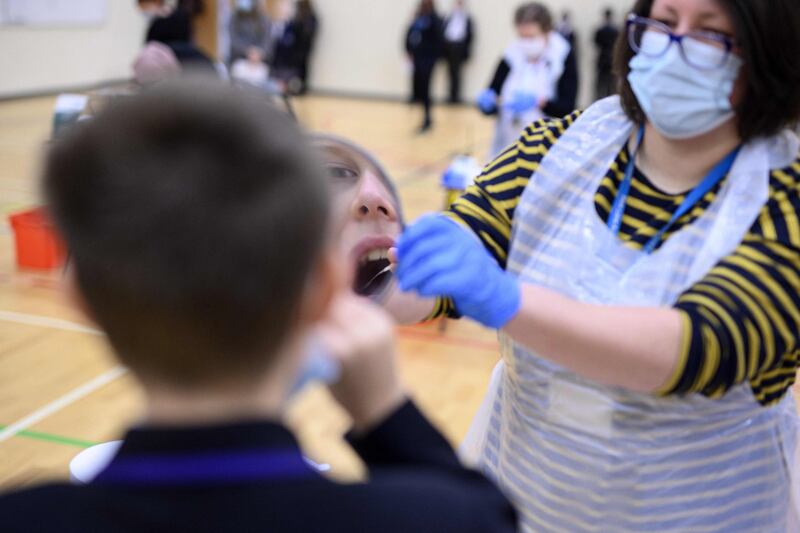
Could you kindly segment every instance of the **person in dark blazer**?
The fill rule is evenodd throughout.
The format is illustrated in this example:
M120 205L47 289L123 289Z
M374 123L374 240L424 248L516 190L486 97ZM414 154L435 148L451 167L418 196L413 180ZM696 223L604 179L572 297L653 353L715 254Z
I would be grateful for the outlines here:
M155 42L161 43L169 47L179 62L184 74L218 77L218 73L213 60L196 45L193 40L193 19L204 11L205 3L200 0L180 0L173 9L169 9L162 0L148 0L139 2L139 7L148 18L149 22L144 44Z
M344 273L352 264L339 254L335 240L340 223L331 204L326 170L292 119L266 103L262 95L223 86L167 82L108 108L51 146L43 174L49 210L71 253L68 281L72 300L102 327L114 352L142 387L145 400L144 418L128 431L116 456L87 486L52 483L0 496L2 533L155 532L344 532L419 533L464 532L509 533L517 530L517 516L511 504L487 478L462 466L450 445L411 402L395 368L392 322L379 306L352 293ZM347 439L369 469L369 482L341 484L322 476L304 460L298 441L282 421L290 393L309 378L310 362L323 359L337 370L327 375L331 395L354 421Z
M264 12L259 2L252 0L237 0L235 10L231 16L229 25L230 45L228 56L230 65L239 60L245 60L251 58L260 57L261 61L268 63L272 60L274 50L271 35L271 22L269 18Z
M614 48L619 35L619 30L614 23L613 12L611 9L605 9L604 12L603 24L596 30L594 37L594 42L597 48L595 98L601 99L617 93L616 84L616 80L613 73L613 60Z
M474 37L474 26L472 16L467 12L465 0L456 0L452 11L449 16L444 19L443 27L444 55L448 65L449 82L449 102L453 104L461 103L461 77L463 66L471 57L471 50Z
M298 63L299 77L302 84L301 93L307 92L309 85L310 62L319 26L319 20L311 0L300 0L297 4L297 12L295 18L295 25L298 31Z
M194 18L203 12L205 5L202 0L179 0L176 6L171 10L164 6L164 2L154 2L161 5L160 17L155 11L157 16L152 17L147 32L145 41L150 42L154 41L166 44L173 42L193 42Z
M421 103L424 110L424 118L419 132L424 133L432 127L431 104L431 81L435 67L442 54L442 22L436 11L433 0L422 0L417 11L414 19L406 34L406 51L413 66L413 94L412 101Z

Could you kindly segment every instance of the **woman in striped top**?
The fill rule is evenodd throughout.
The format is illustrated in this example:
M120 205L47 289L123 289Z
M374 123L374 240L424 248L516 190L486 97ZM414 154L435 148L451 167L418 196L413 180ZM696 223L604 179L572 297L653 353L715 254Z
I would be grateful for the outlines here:
M800 6L793 0L776 0L768 5L754 0L638 0L616 59L622 76L621 99L613 97L563 119L536 122L486 170L445 216L427 216L406 230L397 245L397 272L402 289L438 298L433 314L463 315L500 330L503 359L485 405L486 420L473 434L481 466L495 477L517 502L527 531L787 531L792 517L790 472L796 446L797 415L789 390L797 370L800 335L800 140L786 129L800 118L800 47L793 30L800 26Z

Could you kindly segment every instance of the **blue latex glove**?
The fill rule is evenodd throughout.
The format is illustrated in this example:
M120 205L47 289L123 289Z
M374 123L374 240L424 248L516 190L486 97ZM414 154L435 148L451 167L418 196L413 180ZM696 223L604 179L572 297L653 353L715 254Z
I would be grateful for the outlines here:
M484 113L493 113L497 108L497 102L498 94L494 90L490 89L484 89L479 95L477 99L477 104L480 110Z
M503 270L475 236L454 222L441 215L426 215L405 230L397 243L398 263L396 272L401 289L405 292L416 292L424 297L447 296L453 299L457 311L489 327L499 329L508 323L519 311L521 300L520 286L516 278Z
M509 101L504 102L504 108L515 114L521 114L530 110L535 109L538 103L538 99L535 94L523 92L515 92Z
M442 176L441 180L441 184L445 189L456 190L464 190L461 186L462 180L461 176L452 168L448 168Z

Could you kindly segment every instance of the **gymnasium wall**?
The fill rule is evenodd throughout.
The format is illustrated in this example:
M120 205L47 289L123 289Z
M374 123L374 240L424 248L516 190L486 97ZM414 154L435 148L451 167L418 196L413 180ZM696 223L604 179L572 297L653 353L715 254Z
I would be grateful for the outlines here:
M131 63L140 46L146 28L133 0L109 0L109 18L103 26L84 28L42 28L0 27L0 97L94 84L129 77ZM403 46L405 32L418 0L315 0L322 22L312 69L312 82L316 88L338 93L404 98L408 95L410 82ZM477 38L472 60L465 69L464 96L471 99L486 85L504 49L513 35L511 20L514 9L522 0L471 0L470 5L477 27ZM604 7L608 5L614 8L620 23L624 12L632 5L633 0L547 0L556 16L566 7L571 10L580 41L579 47L582 79L581 101L586 104L592 93L594 49L591 39ZM441 97L446 94L445 67L443 63L437 70L434 92ZM437 0L438 9L443 12L451 6L451 0Z
M145 25L134 0L109 0L109 12L107 21L102 26L65 28L0 26L0 97L47 91L64 88L85 86L130 77L130 66L143 40Z
M406 28L417 5L418 0L315 0L322 24L312 71L312 80L316 88L339 92L348 92L395 97L407 97L410 88L409 73L405 63L403 46ZM477 37L472 60L465 71L465 85L464 96L471 99L488 83L499 59L513 34L512 18L514 10L523 0L470 0L469 5L477 25ZM570 9L580 41L579 48L582 78L582 88L579 97L585 104L592 94L595 50L592 42L594 30L602 18L602 11L606 6L613 7L619 25L626 12L633 4L633 0L544 0L558 19L563 8ZM446 90L445 65L441 64L436 75L436 95L443 96ZM452 0L436 0L437 8L441 13L450 9Z

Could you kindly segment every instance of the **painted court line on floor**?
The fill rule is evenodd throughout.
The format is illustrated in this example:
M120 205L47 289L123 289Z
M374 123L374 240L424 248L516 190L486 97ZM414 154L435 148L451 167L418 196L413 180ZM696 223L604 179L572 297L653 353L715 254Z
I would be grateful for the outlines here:
M16 437L26 438L45 442L81 448L87 448L99 443L68 437L42 432L24 430L17 433ZM0 425L0 430L4 429L8 426Z
M126 368L118 366L89 381L39 409L33 413L8 426L4 429L0 431L0 443L4 442L55 413L119 378L127 372Z
M406 326L397 328L400 337L415 338L432 342L482 350L487 350L499 353L499 343L496 341L489 341L478 339L469 339L458 337L447 336L437 332Z
M0 321L36 326L65 331L84 333L100 336L105 335L102 331L69 321L47 317L0 310ZM433 342L477 349L497 351L499 345L495 342L446 336L439 333L416 329L412 326L398 327L399 335L407 337L415 337Z
M105 335L100 330L82 325L74 322L48 317L14 312L10 311L0 310L0 321L28 325L73 332L85 333L100 336Z

